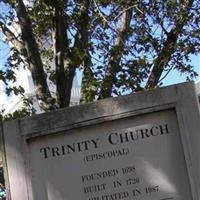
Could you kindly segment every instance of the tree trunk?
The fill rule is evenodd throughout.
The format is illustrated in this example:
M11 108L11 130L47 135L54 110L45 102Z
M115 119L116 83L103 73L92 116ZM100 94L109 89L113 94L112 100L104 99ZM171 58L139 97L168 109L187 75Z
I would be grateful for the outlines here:
M111 97L112 93L112 88L116 81L116 75L120 70L120 61L123 54L123 50L124 48L129 35L130 22L131 22L132 15L133 9L131 6L131 1L127 2L127 5L123 14L122 15L121 20L121 24L114 44L110 51L111 52L110 57L109 63L108 64L107 69L105 73L105 77L103 81L100 93L98 99L102 99L104 98Z
M185 24L187 23L189 15L190 10L194 1L195 0L186 0L181 4L182 8L180 12L179 19L178 17L177 21L171 30L167 35L166 41L164 42L163 47L158 56L155 60L154 65L146 85L146 88L154 88L159 82L159 80L165 68L170 60L171 57L175 51L176 46L178 39L178 38L182 31Z
M22 35L22 39L25 45L26 50L28 55L28 61L33 80L35 87L36 96L38 100L40 107L45 111L49 111L53 109L55 109L55 101L51 96L47 83L46 79L46 75L43 68L43 64L40 56L39 49L34 36L31 24L31 22L27 14L27 12L24 4L22 0L17 0L16 10L18 19L19 19L19 24L21 29Z
M68 77L72 74L67 74L65 70L65 68L69 68L68 63L66 65L65 60L70 58L69 57L68 41L67 32L67 28L64 16L65 16L64 9L59 6L59 2L56 2L54 6L53 29L54 35L53 41L55 42L55 47L54 52L55 56L56 76L56 91L57 103L60 109L61 108L69 106L70 100L71 87L69 87L71 81L68 81ZM72 80L74 76L74 75L73 75Z

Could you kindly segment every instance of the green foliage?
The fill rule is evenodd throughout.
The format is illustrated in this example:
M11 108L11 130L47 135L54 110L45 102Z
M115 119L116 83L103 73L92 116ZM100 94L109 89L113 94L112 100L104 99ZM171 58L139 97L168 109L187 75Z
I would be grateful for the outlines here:
M19 109L13 112L14 113L9 113L5 114L5 110L4 109L0 109L0 123L3 122L13 119L22 118L27 116L31 116L35 114L36 110L33 108L33 104L32 99L27 97L23 96L23 106Z
M22 108L12 113L2 116L0 116L0 120L3 122L10 120L12 120L25 117L27 116L31 116L32 114L33 113L28 111L30 110L27 110L26 106L25 108Z
M154 71L157 76L154 84L158 86L162 85L162 81L172 70L176 70L182 74L188 74L187 80L193 79L198 75L191 63L189 59L191 55L196 55L200 53L200 0L194 0L187 1L169 0L165 1L161 0L150 1L144 0L135 1L119 0L113 1L103 0L85 1L81 0L57 1L44 0L46 1L34 0L32 4L26 7L27 13L31 21L30 25L33 31L43 62L43 67L47 77L55 84L62 83L58 81L58 69L55 65L55 61L59 54L63 56L64 69L66 76L65 84L74 74L72 68L84 71L82 90L83 101L88 102L98 99L101 94L102 90L108 90L110 82L112 85L111 96L121 95L145 89L149 79ZM23 88L11 88L10 82L15 82L15 76L13 71L22 65L26 68L32 64L27 54L27 45L20 49L15 46L11 50L11 54L5 67L0 72L0 80L4 81L7 87L8 93L23 94ZM0 19L5 25L15 25L17 1L4 1L9 7L9 12L3 16L4 20ZM56 38L55 34L62 30L62 26L58 29L59 19L63 20L63 25L66 29L64 34L60 34L61 38ZM13 42L4 31L7 41ZM20 33L16 38L23 43ZM64 40L65 44L64 50L61 48ZM56 13L59 18L55 21ZM128 16L132 18L129 23ZM58 50L62 49L62 55Z

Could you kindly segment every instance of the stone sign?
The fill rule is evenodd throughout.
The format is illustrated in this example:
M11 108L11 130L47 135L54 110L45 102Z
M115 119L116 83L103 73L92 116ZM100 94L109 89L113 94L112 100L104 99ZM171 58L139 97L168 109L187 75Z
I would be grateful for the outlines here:
M3 125L3 129L5 144L5 156L4 160L7 173L7 183L11 200L81 200L199 200L200 185L199 178L200 173L199 166L199 134L200 125L196 122L200 120L198 107L199 105L194 83L188 83L136 94L118 98L113 98L94 103L24 119L9 122Z

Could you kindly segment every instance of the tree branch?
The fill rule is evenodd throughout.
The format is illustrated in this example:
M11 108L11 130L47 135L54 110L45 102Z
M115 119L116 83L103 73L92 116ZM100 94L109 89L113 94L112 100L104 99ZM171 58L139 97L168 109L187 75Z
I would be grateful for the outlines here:
M112 26L106 18L100 9L96 1L97 0L93 0L95 6L99 14L99 15L103 20L104 24L106 24L109 28L110 26L111 30L115 32L116 31L114 27L112 27Z
M162 48L159 54L155 60L154 65L146 85L146 88L151 88L155 87L158 83L161 76L165 68L169 62L171 58L171 57L175 51L176 46L178 39L179 36L185 24L187 23L189 15L190 10L194 1L195 0L188 0L183 2L185 2L186 3L182 3L182 8L181 8L179 16L176 23L174 25L170 32L167 34L167 38L164 43Z
M70 57L68 40L67 33L67 24L65 21L65 15L64 8L59 5L59 2L55 1L53 5L52 5L54 9L53 24L53 34L54 32L53 40L55 45L54 46L55 63L56 69L56 89L57 103L60 108L66 107L69 106L70 100L70 96L68 95L71 91L71 88L69 91L68 84L69 86L68 80L67 78L72 75L65 73L65 69L69 68L68 63L66 65L65 60L66 60Z
M103 81L102 86L98 99L107 98L105 97L110 97L112 93L113 84L115 84L116 80L116 75L120 68L119 66L121 58L123 54L123 50L125 46L125 44L127 40L129 35L129 31L131 19L132 17L133 7L131 7L131 1L128 1L127 4L127 8L129 8L130 9L125 9L126 11L122 14L121 19L121 24L119 28L117 38L116 36L115 42L112 48L111 49L110 58L105 75L105 77Z
M143 16L145 13L141 10L139 9L137 5L133 5L129 7L124 9L115 17L113 21L117 20L119 17L123 15L123 13L133 8L136 8L138 12L140 12Z
M22 49L25 49L24 43L21 41L19 39L13 32L13 31L10 30L4 23L0 21L0 27L2 31L6 37L9 42L11 42L14 47L20 52L22 52Z
M29 18L24 4L22 0L17 0L16 9L17 16L19 20L19 24L21 29L22 35L22 39L25 45L26 50L28 55L28 62L30 66L30 69L35 87L36 95L40 106L43 110L48 111L54 109L55 109L54 100L51 96L49 89L47 84L46 77L43 67L43 64L40 55L39 51L38 46L35 39L31 25L31 22Z
M91 1L80 1L79 4L80 8L79 12L80 12L79 16L76 20L76 21L77 32L75 38L75 42L73 50L76 57L74 58L76 61L78 65L82 65L83 67L83 73L81 91L81 102L88 102L94 100L94 95L92 94L91 96L91 88L90 86L92 83L93 74L91 68L92 63L91 62L91 57L89 51L89 37L90 21L91 19L89 14L90 10Z

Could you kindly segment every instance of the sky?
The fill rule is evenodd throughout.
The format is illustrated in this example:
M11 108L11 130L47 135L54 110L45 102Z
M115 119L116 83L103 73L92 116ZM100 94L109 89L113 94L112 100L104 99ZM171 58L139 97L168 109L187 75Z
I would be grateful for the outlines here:
M0 32L0 68L1 70L3 66L7 57L9 56L9 46L5 44L2 40L2 36L3 37L1 30Z

